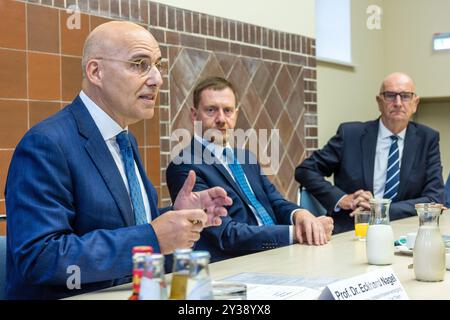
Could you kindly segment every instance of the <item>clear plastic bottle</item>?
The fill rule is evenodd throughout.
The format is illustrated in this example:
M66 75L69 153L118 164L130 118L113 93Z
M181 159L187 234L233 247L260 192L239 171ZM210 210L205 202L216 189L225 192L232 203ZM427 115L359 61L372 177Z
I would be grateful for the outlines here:
M165 279L164 266L164 256L161 254L153 254L150 256L145 256L145 266L143 274L141 280L139 295L139 300L167 300L167 288Z
M210 255L208 251L195 251L191 253L191 258L189 272L189 277L187 291L187 300L213 300L213 293L211 280L209 272L209 267Z
M434 204L423 203L415 205L416 210L419 217L419 227L413 251L413 260L414 272L417 280L431 282L444 280L446 267L445 266L445 245L439 229L439 218L443 208L443 204Z
M389 209L391 201L390 199L370 199L371 216L366 237L366 250L368 263L374 265L389 265L393 263L394 255L394 238L393 231L390 225L389 218Z
M189 276L189 268L192 250L193 249L176 249L173 255L173 262L172 277L170 295L170 300L182 300L186 299L187 284Z

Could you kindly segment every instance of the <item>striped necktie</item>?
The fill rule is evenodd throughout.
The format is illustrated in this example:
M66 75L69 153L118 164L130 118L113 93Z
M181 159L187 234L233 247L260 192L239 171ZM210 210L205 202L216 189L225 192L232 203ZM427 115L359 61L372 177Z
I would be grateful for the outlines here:
M136 174L133 153L128 133L125 131L123 131L117 135L116 138L122 157L124 163L125 171L128 182L130 196L135 217L136 225L140 225L148 223L143 201L140 185Z
M400 180L400 160L398 142L398 137L394 135L390 136L392 141L389 152L388 159L386 178L385 189L383 198L388 199L395 200L396 196L397 196L398 188Z
M275 225L273 220L262 204L261 204L252 191L248 183L243 170L241 166L234 155L233 150L229 148L224 148L223 153L224 157L229 168L232 173L234 178L241 190L245 195L254 209L254 211L264 225Z

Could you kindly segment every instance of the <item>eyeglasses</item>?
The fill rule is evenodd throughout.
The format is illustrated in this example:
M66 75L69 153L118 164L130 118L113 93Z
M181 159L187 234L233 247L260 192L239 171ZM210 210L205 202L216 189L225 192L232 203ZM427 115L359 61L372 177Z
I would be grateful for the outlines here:
M386 92L381 92L380 95L382 95L387 102L394 102L396 99L398 94L400 97L402 102L410 102L413 98L415 95L415 93L411 92L404 92L396 93L398 92L384 91Z
M167 74L167 70L168 68L167 64L167 60L161 59L154 63L152 63L150 59L146 58L142 58L135 61L124 60L111 58L98 57L94 59L96 59L107 60L128 63L132 65L132 66L140 76L144 76L148 74L153 67L155 67L159 71L162 76Z

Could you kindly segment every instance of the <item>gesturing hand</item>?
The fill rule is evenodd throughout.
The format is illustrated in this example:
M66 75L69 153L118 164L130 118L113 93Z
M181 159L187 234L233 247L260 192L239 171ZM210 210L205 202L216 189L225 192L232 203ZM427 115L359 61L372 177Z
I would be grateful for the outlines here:
M174 204L174 210L187 209L203 209L207 215L207 221L204 227L220 225L222 222L220 216L227 216L227 211L224 207L232 204L232 199L228 197L226 191L220 187L216 187L196 192L192 191L194 187L196 179L196 175L194 171L191 170L183 186L180 190Z

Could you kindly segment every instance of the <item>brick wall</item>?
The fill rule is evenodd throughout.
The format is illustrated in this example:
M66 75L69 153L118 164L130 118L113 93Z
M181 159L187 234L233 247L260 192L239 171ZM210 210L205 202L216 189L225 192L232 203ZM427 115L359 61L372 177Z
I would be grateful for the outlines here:
M139 23L149 29L160 43L163 56L169 59L169 74L165 79L159 98L159 107L152 120L143 121L130 127L137 138L149 177L157 189L162 205L169 204L168 193L165 184L165 169L169 161L171 131L176 128L189 126L188 109L192 102L192 90L198 80L209 75L221 75L232 81L237 87L241 111L237 126L244 129L252 128L279 129L281 141L280 152L280 169L277 175L269 177L286 197L295 201L298 186L293 177L293 171L302 159L317 147L317 113L315 40L304 36L287 33L241 22L208 15L144 0L36 0L24 1L0 0L0 100L0 214L5 213L4 188L8 166L16 144L30 127L62 108L74 98L81 86L81 58L83 43L88 33L98 25L110 20L129 20ZM67 29L67 21L74 21L74 13L66 10L72 5L78 5L80 12L80 29Z

